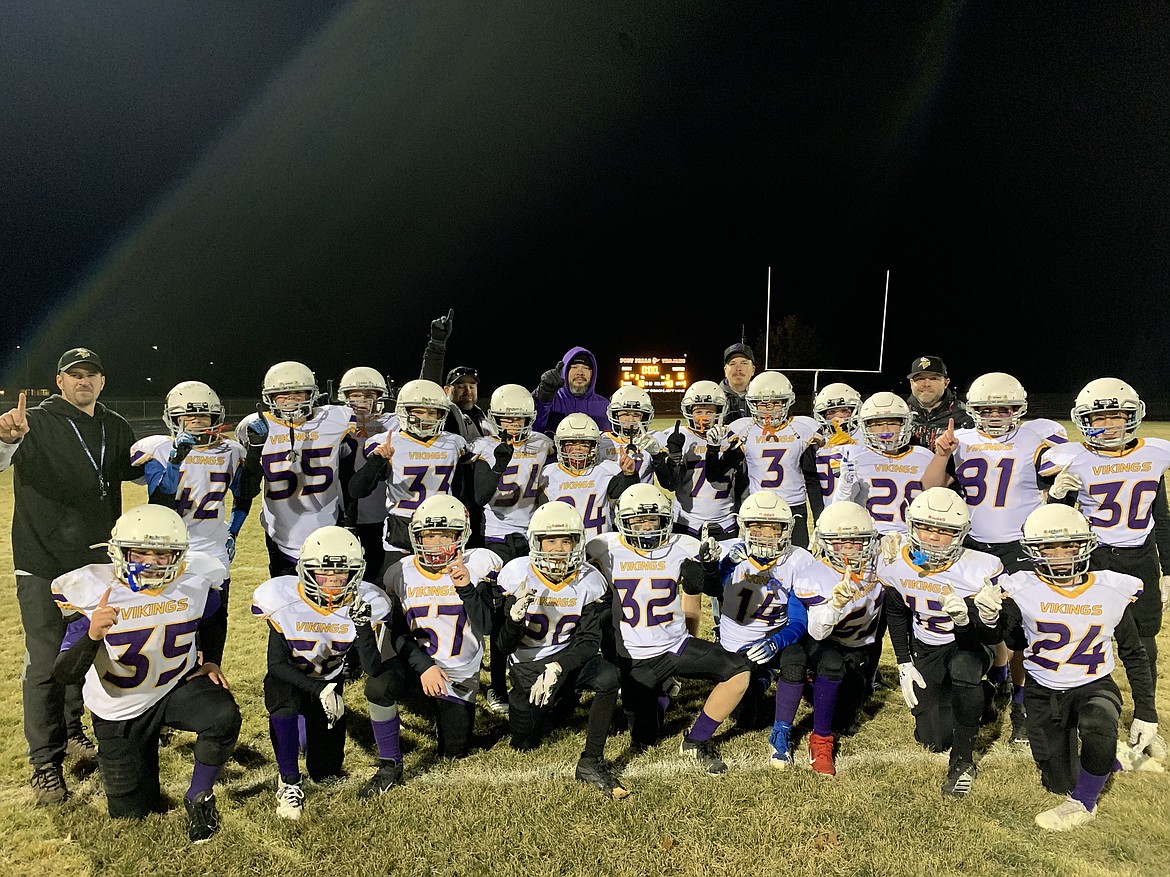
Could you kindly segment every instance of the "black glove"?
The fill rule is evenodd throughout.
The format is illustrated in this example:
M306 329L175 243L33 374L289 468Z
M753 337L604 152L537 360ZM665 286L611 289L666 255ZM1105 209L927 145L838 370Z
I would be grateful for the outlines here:
M430 340L439 344L445 345L453 330L453 307L445 317L441 317L432 321L430 325Z
M495 465L492 470L498 473L502 473L509 463L513 456L514 450L511 444L506 441L501 441L494 450Z
M267 440L269 433L269 427L268 422L264 415L263 410L258 404L258 417L248 423L245 430L247 440L250 448L254 448L262 446Z
M351 622L358 627L369 627L372 620L372 607L370 603L357 596L350 608L349 615Z
M676 465L682 462L682 454L685 437L681 432L681 420L676 420L676 424L674 430L667 439L666 443L669 460Z
M170 464L181 465L196 443L196 438L193 434L186 432L182 432L174 438L173 449L168 459Z
M546 403L551 401L557 390L564 386L564 379L562 373L564 363L558 362L555 368L549 369L542 374L536 393L536 398L540 401Z

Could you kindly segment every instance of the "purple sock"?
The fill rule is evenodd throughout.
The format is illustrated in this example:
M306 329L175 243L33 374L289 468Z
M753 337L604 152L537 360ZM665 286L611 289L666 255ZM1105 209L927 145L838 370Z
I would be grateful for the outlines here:
M297 715L298 725L298 748L300 753L303 754L307 751L307 733L304 715Z
M776 684L775 709L775 721L792 724L803 695L803 685L778 680Z
M1007 664L1000 666L993 666L990 671L989 676L989 680L993 683L998 685L1008 680L1008 675L1009 669Z
M666 695L659 695L657 699L658 708L660 719L664 717L669 708L671 701L670 697Z
M402 762L400 743L400 729L401 725L399 717L395 715L392 719L380 721L370 720L377 747L378 756L382 759L391 759L397 762Z
M1086 809L1091 811L1095 806L1098 798L1110 775L1099 776L1089 773L1082 767L1079 771L1077 782L1071 794L1072 798L1083 804Z
M211 790L222 768L222 765L213 766L204 764L196 759L189 788L186 794L187 800L193 800L199 793Z
M270 734L280 775L287 781L300 776L299 760L298 721L301 717L297 715L270 715Z
M817 675L813 684L813 703L814 733L820 736L830 736L832 732L832 725L841 681L828 679L822 675Z
M1024 704L1024 698L1025 686L1021 685L1013 685L1013 691L1012 700L1013 704Z
M686 735L687 738L696 742L704 742L712 738L720 723L701 711L690 731Z

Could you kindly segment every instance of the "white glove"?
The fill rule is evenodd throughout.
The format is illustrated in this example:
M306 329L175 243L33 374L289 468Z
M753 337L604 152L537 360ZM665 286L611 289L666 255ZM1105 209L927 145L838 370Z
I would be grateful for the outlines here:
M736 564L738 564L749 558L750 555L744 542L738 542L733 545L728 554L729 560Z
M633 440L632 444L640 451L651 456L658 454L662 449L660 444L651 433L647 432L638 436Z
M709 529L709 525L705 523L701 526L700 537L700 546L698 554L698 559L700 563L705 563L717 561L722 557L722 550L717 540L712 536L708 535Z
M746 657L755 664L768 664L780 649L778 645L773 638L776 635L773 635L762 639L750 645L746 649Z
M839 470L839 478L847 485L852 485L856 483L857 479L857 469L856 464L850 455L842 455Z
M925 681L912 662L898 663L899 681L903 697L908 707L912 709L918 705L918 696L914 690L915 686L925 689Z
M847 572L845 577L834 587L830 603L834 608L839 610L844 608L857 594L859 589L853 581L851 576Z
M882 536L880 540L880 550L882 561L886 563L893 563L901 554L903 538L901 532L894 532Z
M371 604L359 595L355 597L353 602L350 607L349 614L350 621L356 626L363 627L369 627L372 622L372 612L373 608Z
M324 712L328 728L332 728L340 718L344 715L345 709L344 703L337 683L331 682L323 689L318 696Z
M518 623L522 623L524 619L528 609L535 599L536 595L534 591L526 587L515 594L516 599L509 612L511 620Z
M948 614L956 627L962 627L967 626L970 622L968 610L965 600L957 594L952 591L943 596L941 601L943 610Z
M550 662L532 686L529 699L530 703L538 707L543 707L548 705L552 697L553 690L557 683L562 672L561 664L555 662Z
M1130 727L1128 741L1130 748L1136 753L1142 753L1157 735L1158 727L1157 722L1149 722L1134 718Z
M729 431L728 427L724 426L714 426L707 430L705 436L705 441L709 449L713 448L720 448Z
M1083 484L1080 477L1068 471L1071 465L1071 461L1057 474L1049 491L1049 497L1058 500L1065 498L1071 492L1078 492Z
M977 593L973 599L981 620L988 628L997 625L1002 605L1003 595L999 586L991 582L990 578L985 578L985 584Z
M1163 575L1160 579L1161 600L1164 608L1170 603L1170 575Z

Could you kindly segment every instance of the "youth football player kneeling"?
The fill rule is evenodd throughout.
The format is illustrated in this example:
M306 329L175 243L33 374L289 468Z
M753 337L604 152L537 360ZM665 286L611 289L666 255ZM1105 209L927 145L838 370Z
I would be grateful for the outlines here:
M311 779L318 784L341 776L347 727L342 693L346 677L357 667L355 642L363 633L369 640L390 616L390 603L381 591L362 579L366 567L359 537L343 528L331 525L312 531L300 548L295 575L278 576L261 584L254 593L251 613L269 623L267 670L263 685L271 738L279 773L276 796L278 817L297 821L303 813L304 797L299 761L299 722L304 717L306 767ZM380 716L372 703L370 713L380 757L392 758L401 777L397 714Z
M1113 638L1126 669L1135 706L1128 741L1131 751L1141 753L1158 732L1153 683L1132 607L1143 587L1139 578L1109 570L1088 571L1097 539L1083 513L1063 504L1048 504L1035 510L1025 519L1021 544L1034 569L1017 573L981 588L974 600L978 624L996 629L1013 649L1026 642L1026 718L1031 748L1044 788L1068 798L1034 817L1040 827L1054 831L1070 830L1094 819L1100 794L1114 769L1122 699L1112 675L1114 665Z
M507 656L511 680L509 719L512 734L511 745L520 751L536 748L549 728L559 723L575 705L575 692L595 692L589 713L585 746L575 771L576 779L593 785L615 800L629 795L603 758L604 746L620 692L620 671L600 654L602 625L611 623L608 585L601 573L585 562L584 522L576 509L564 502L549 502L537 508L528 526L529 555L509 561L500 572L498 583L505 596L505 621L499 636L499 646Z
M222 628L207 623L219 607L219 585L227 575L224 565L209 555L189 550L188 532L178 513L161 505L142 505L127 510L116 521L107 547L112 564L89 564L52 581L53 596L69 624L54 670L55 679L64 684L83 682L83 700L92 713L100 769L110 817L139 819L162 808L158 755L160 729L164 726L196 733L193 774L185 798L189 839L196 843L209 840L221 827L212 786L236 744L241 725L241 716L219 664L223 649Z

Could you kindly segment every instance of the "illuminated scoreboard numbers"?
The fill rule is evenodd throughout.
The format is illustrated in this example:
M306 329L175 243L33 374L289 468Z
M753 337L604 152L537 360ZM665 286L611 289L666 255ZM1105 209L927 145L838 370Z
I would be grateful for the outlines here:
M621 376L621 385L633 385L644 388L651 393L681 393L688 385L685 356L681 357L622 357L619 361Z

